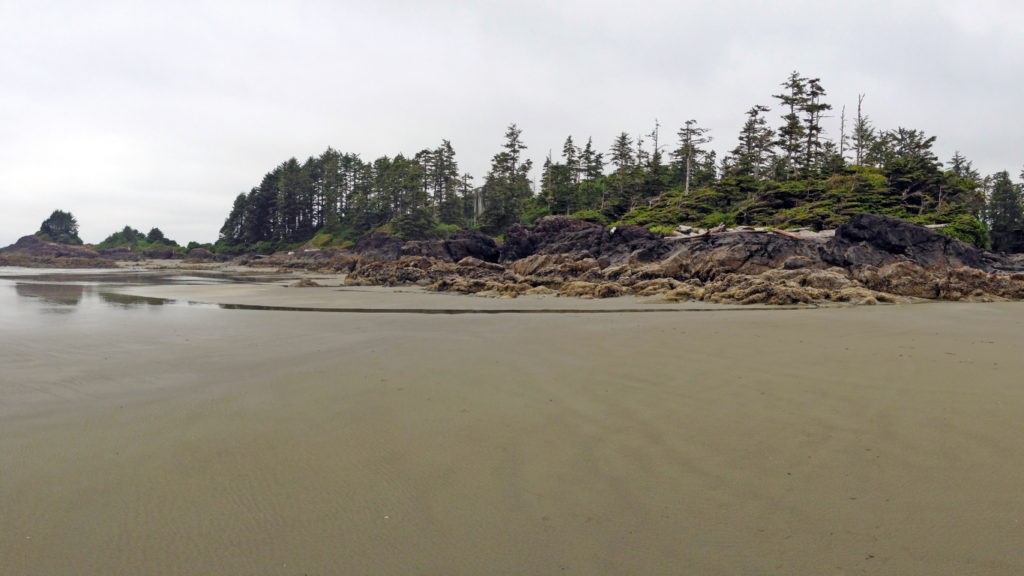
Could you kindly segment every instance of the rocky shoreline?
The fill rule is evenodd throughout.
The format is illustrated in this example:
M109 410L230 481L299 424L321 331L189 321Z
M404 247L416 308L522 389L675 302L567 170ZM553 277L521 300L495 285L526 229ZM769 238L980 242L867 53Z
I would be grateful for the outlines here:
M605 227L567 217L546 217L531 227L513 225L501 244L476 230L462 230L444 241L407 241L381 233L368 236L346 251L308 249L266 256L246 255L230 260L232 265L346 273L346 285L418 285L432 291L512 298L522 295L550 294L583 298L602 298L631 295L675 302L693 300L715 303L792 305L834 302L860 304L907 302L915 299L971 301L1024 300L1024 258L981 250L920 225L881 215L859 214L832 233L795 234L778 230L732 229L662 236L637 226ZM81 247L62 247L29 236L0 252L0 265L47 267L117 267L115 261L175 255L140 255L123 249L105 254ZM226 257L194 249L185 262L200 263L225 262Z

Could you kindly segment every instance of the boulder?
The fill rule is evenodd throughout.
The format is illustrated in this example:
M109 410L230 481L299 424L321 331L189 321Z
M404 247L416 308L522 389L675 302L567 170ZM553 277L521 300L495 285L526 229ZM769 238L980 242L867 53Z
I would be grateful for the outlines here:
M416 256L432 258L446 262L454 262L447 249L444 243L434 240L426 240L424 241L408 241L401 245L400 253L402 257L411 256Z
M176 252L169 249L151 249L142 251L143 256L147 259L162 260L173 259Z
M194 248L188 252L187 257L188 260L203 261L211 261L215 259L215 255L209 251L203 248Z
M564 284L559 291L561 296L578 297L582 297L586 296L593 297L598 284L587 282L576 282L569 282Z
M478 230L470 229L461 229L444 241L443 245L450 256L451 260L457 262L469 257L492 263L498 263L501 252L496 241Z
M402 257L402 247L405 241L400 238L391 236L384 232L376 232L362 238L352 247L351 251L363 258L381 261L395 261Z
M963 267L992 271L991 265L987 264L983 251L970 244L958 241L925 226L888 216L873 214L857 214L852 217L849 223L839 226L830 247L822 251L824 258L831 264L848 268L870 266L881 267L900 262L909 262L931 272Z
M627 289L616 283L607 283L603 284L599 284L594 290L594 296L597 298L605 298L622 296L627 293Z

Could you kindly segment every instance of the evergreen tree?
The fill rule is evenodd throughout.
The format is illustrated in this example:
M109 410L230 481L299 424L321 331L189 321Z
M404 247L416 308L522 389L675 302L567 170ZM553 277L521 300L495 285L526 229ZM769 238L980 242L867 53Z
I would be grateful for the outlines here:
M570 213L573 205L577 200L580 178L582 170L580 157L581 153L580 149L573 144L572 136L568 136L563 146L562 156L564 160L564 187L565 209L566 214Z
M763 105L756 105L747 112L748 117L740 133L738 146L731 152L734 159L734 170L737 175L750 176L759 181L765 173L771 158L771 153L774 146L775 133L767 124L767 119L761 115L771 110Z
M39 233L47 235L51 241L60 244L81 245L82 241L78 236L79 225L76 218L69 212L58 210L54 210L49 217L42 222Z
M449 140L443 140L442 145L434 151L434 168L432 172L434 177L433 190L433 196L434 202L437 207L438 220L444 224L461 224L463 220L461 205L461 200L459 195L460 179L458 165L455 159L455 152Z
M696 120L688 120L679 132L680 146L673 154L684 174L684 194L688 195L695 165L699 160L707 154L700 146L710 142L714 139L707 135L710 129L698 127Z
M1008 172L1004 171L996 174L989 179L989 192L985 214L990 230L992 246L994 250L1010 253L1024 252L1024 203L1022 187L1012 182Z
M626 198L626 187L629 182L635 159L633 154L632 145L632 140L626 132L622 132L614 141L609 153L611 164L615 166L616 170L613 174L617 191L617 198ZM602 195L600 210L605 211L607 198Z
M805 140L802 163L807 174L821 163L821 137L824 133L821 123L822 113L832 109L831 105L820 101L827 94L820 83L820 79L805 79L805 96L800 107L803 117Z
M806 130L801 118L800 113L807 104L807 80L794 71L786 82L782 84L785 91L781 94L772 96L779 100L784 110L789 111L782 117L784 124L778 131L779 140L777 142L785 158L785 174L787 180L800 172L800 162Z
M340 164L341 154L329 147L319 158L322 176L314 185L320 199L319 209L319 216L317 228L324 228L335 233L339 230L341 222L340 217L340 202L343 194L341 168Z
M875 130L872 126L869 117L862 113L862 105L865 95L858 95L857 117L853 128L852 139L855 156L855 165L862 166L866 163L866 157L876 140Z
M494 234L503 233L511 223L522 222L525 209L525 201L532 196L528 175L532 167L532 160L522 160L522 151L527 149L521 138L522 132L515 124L511 124L505 134L506 141L503 147L505 151L494 156L490 172L487 174L482 192L484 197L485 206L483 217L486 228Z
M275 230L276 239L290 242L294 242L300 229L302 185L302 168L294 157L279 166L280 173L276 203L276 212L277 220Z
M177 246L178 243L165 237L164 233L158 228L153 227L145 237L146 241L151 244L161 244L167 246Z

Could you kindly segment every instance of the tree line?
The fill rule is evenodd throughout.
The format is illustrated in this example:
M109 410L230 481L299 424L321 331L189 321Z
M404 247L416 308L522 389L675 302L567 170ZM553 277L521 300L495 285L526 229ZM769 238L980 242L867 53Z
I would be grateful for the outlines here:
M571 136L564 141L559 158L547 155L536 183L531 180L532 162L526 158L522 129L509 125L501 148L481 182L460 170L450 141L411 156L399 155L364 162L358 154L328 150L301 163L293 158L276 167L248 192L239 194L222 229L218 248L223 251L270 250L328 235L333 242L352 241L376 229L407 238L442 237L460 227L477 227L497 237L513 223L530 223L545 215L564 214L604 224L634 223L665 231L678 224L712 225L716 223L822 227L836 226L857 211L874 211L927 223L947 223L952 236L1005 251L1024 251L1022 189L1006 172L984 177L959 153L942 163L932 149L937 138L912 128L878 129L863 110L864 96L859 95L856 110L839 109L840 133L827 135L821 121L836 115L821 80L793 72L773 97L777 114L773 125L770 106L761 103L748 109L734 149L720 158L708 145L713 141L710 129L693 120L686 121L669 144L657 122L648 134L620 133L606 152L596 149L590 137L581 147Z

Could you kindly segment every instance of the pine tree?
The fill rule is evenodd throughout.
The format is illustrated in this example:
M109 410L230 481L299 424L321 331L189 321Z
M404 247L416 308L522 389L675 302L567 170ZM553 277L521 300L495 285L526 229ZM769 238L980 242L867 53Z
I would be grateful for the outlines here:
M773 97L779 100L784 109L789 111L781 118L785 121L778 131L779 139L776 143L782 150L786 160L785 169L787 180L800 171L800 158L806 131L804 124L800 116L800 112L805 106L807 102L807 81L794 71L786 82L781 85L787 90Z
M69 212L58 210L54 210L49 217L42 222L39 233L49 236L50 240L59 244L81 245L82 242L78 235L79 226L76 218Z
M748 119L741 130L738 146L732 152L735 162L734 169L737 174L751 176L756 180L760 180L766 169L774 143L775 132L767 126L767 120L761 115L771 110L763 105L756 105L747 112Z
M673 154L680 166L684 171L684 194L689 194L690 186L694 170L694 164L707 153L699 147L710 142L714 139L707 135L710 129L698 127L696 120L688 120L678 134L680 139L680 146Z
M245 223L245 219L249 201L247 194L243 192L236 197L231 211L220 231L220 238L233 243L237 243L243 241L246 227ZM253 189L253 193L256 194L256 189Z
M494 156L490 172L486 176L482 191L485 204L483 217L484 223L488 230L495 234L502 233L514 222L522 222L525 209L525 202L532 194L528 176L532 166L532 160L522 160L522 151L527 149L521 138L522 131L515 124L511 124L505 134L506 141L503 145L504 151Z
M1008 172L1002 171L989 178L988 188L990 189L985 214L991 233L992 246L994 250L1010 253L1024 252L1024 201L1021 186L1013 183Z
M635 161L632 148L633 141L626 132L622 132L614 141L610 150L611 162L616 168L614 175L618 189L618 199L625 198L626 187ZM603 212L606 207L606 198L603 194L600 208Z
M279 167L280 173L276 203L276 213L277 219L275 231L275 239L293 242L299 229L301 214L301 202L302 188L301 177L302 169L295 158L292 158Z
M321 200L319 210L319 220L318 227L324 228L333 233L338 233L340 226L340 203L342 194L341 169L340 165L341 155L330 147L320 156L319 161L322 167L322 177L317 186Z
M858 97L857 116L853 129L852 138L855 155L855 165L860 166L865 165L867 156L876 139L875 129L872 126L869 117L862 113L862 105L865 95L861 93Z
M564 160L565 180L564 192L565 206L565 213L568 215L577 199L581 173L581 150L574 144L571 136L568 136L563 146L562 156ZM557 171L556 167L552 168Z
M821 120L823 112L833 109L830 105L821 101L822 97L827 95L820 83L820 79L806 79L805 97L800 108L803 116L805 139L802 164L807 175L821 162L821 137L824 131L821 125Z

